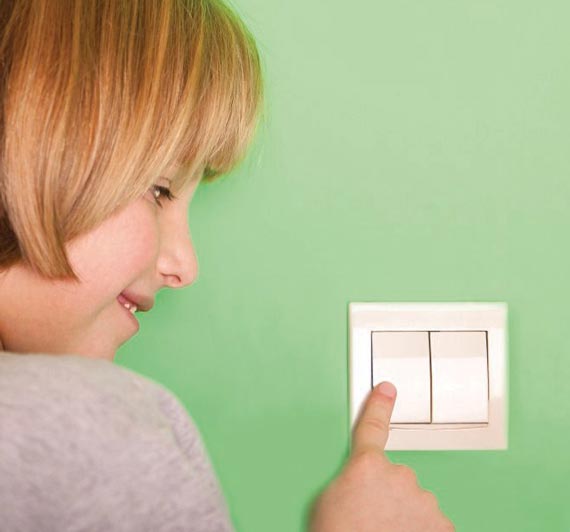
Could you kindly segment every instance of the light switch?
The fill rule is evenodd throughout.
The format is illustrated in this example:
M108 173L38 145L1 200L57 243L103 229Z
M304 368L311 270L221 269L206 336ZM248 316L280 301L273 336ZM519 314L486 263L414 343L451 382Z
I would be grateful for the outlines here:
M428 332L405 331L391 332L381 332L373 331L372 336L372 344L373 386L383 381L390 381L397 387L397 398L391 419L391 423L430 423L430 376L429 343Z
M349 349L350 417L353 428L357 422L362 408L373 386L384 380L392 382L399 388L385 450L491 450L508 449L509 375L508 352L508 305L503 302L350 302L349 307Z
M482 331L430 332L432 373L432 423L455 423L488 422L488 366L486 333Z

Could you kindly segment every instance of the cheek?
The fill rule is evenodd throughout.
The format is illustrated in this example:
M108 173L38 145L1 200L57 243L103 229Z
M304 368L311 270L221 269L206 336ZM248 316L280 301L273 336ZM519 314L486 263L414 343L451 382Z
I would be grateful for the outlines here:
M148 270L156 265L160 246L160 233L156 214L147 206L141 211L117 224L116 231L117 237L111 245L110 253L118 269L131 271L133 276Z
M111 295L115 296L143 275L150 275L156 264L160 245L160 234L157 216L153 206L146 199L141 199L106 221L94 230L78 239L68 248L71 264L82 280L82 286L77 288L82 292L80 298L86 302L90 301L92 306L95 302L103 304Z

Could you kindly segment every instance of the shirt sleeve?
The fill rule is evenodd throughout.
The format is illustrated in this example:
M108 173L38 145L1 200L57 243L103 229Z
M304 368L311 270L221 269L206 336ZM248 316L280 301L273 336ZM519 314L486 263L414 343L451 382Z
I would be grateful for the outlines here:
M176 396L154 381L110 362L71 355L8 355L0 352L0 506L0 522L5 532L28 532L35 529L44 532L164 532L169 531L224 532L233 531L229 513L211 463L197 427Z

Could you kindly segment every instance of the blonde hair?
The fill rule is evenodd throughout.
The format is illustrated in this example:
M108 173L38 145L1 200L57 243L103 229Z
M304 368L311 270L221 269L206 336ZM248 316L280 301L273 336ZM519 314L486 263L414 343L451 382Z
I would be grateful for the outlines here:
M145 193L168 168L180 168L170 186L175 195L195 178L210 182L233 169L242 160L255 131L263 106L262 70L255 41L243 22L222 0L0 0L0 14L0 271L21 261L46 278L71 278L79 281L69 263L63 244L97 226L114 212Z

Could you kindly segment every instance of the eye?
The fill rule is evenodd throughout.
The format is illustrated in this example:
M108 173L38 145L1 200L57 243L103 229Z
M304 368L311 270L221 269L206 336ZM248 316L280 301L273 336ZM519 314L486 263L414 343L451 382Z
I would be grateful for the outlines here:
M160 201L161 196L167 197L165 198L170 201L177 199L171 192L169 188L162 186L157 185L153 185L151 188L152 193L159 207L164 207Z

